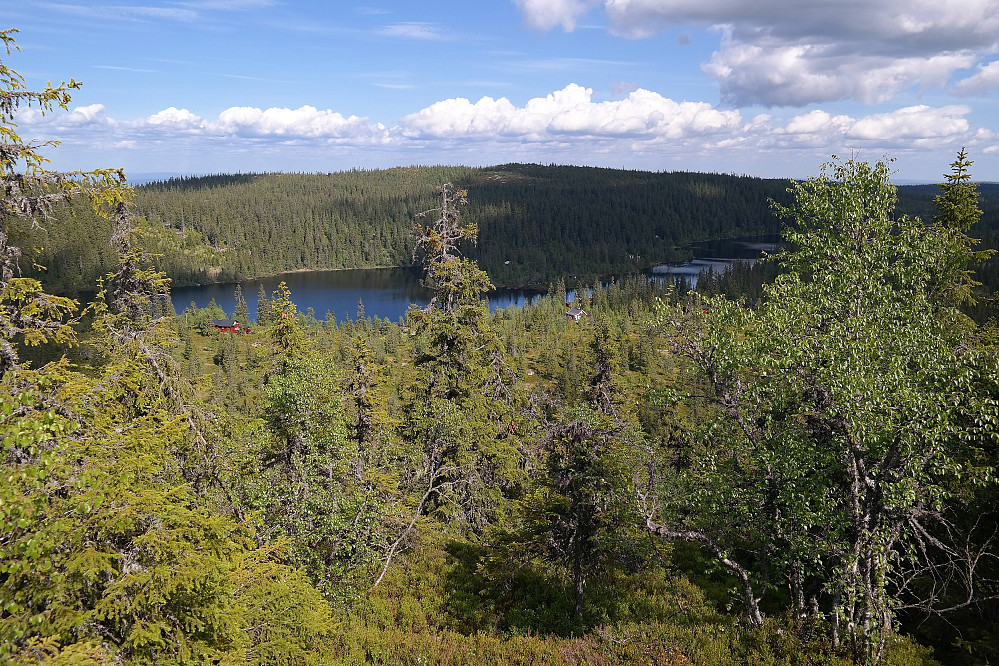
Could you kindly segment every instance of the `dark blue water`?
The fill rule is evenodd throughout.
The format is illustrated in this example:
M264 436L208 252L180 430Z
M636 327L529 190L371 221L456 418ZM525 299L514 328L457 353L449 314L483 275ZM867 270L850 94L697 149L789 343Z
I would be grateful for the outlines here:
M711 270L717 273L724 272L736 262L740 261L752 264L766 252L771 252L778 247L778 237L759 237L748 239L730 239L714 241L690 247L694 257L691 261L680 264L669 264L653 267L652 273L657 276L680 276L687 280L691 288L696 288L698 275L703 271Z
M296 272L241 282L243 296L247 303L251 319L255 320L259 287L261 283L269 299L280 282L284 281L290 290L291 298L301 313L312 309L315 317L323 321L331 312L339 323L357 318L359 301L363 302L364 316L399 321L412 303L424 307L432 295L420 285L421 273L416 269L386 268ZM716 241L690 248L695 258L684 264L656 266L651 271L656 278L683 276L695 287L698 273L710 267L719 273L736 261L755 261L764 250L772 250L776 244L776 237ZM191 287L179 287L172 290L172 300L177 311L181 312L193 302L199 309L207 307L212 299L230 316L235 308L235 284L216 284ZM491 311L510 306L522 306L539 298L543 292L519 289L501 289L487 294Z
M269 299L280 282L285 282L290 290L292 299L300 313L312 308L315 317L322 320L331 312L339 323L357 318L359 301L363 302L364 316L399 321L412 303L424 307L432 295L420 285L420 271L397 268L296 272L240 282L251 317L255 321L259 288L262 284ZM235 308L235 284L218 284L190 287L180 287L172 289L172 298L176 311L181 312L193 302L199 309L207 307L213 299L228 315L232 315ZM491 311L510 306L522 306L540 297L540 292L520 289L502 289L487 294Z

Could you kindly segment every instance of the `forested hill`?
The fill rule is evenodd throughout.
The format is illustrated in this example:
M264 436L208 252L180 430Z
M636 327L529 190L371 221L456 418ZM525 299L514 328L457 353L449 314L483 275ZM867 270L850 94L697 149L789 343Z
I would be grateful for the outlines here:
M564 166L505 165L487 168L415 167L322 174L245 174L173 179L136 188L135 208L149 249L162 255L161 266L177 285L236 280L292 270L411 265L416 215L435 206L434 194L445 181L469 192L463 220L479 224L479 245L463 249L467 256L477 259L497 285L547 284L560 276L592 281L595 276L639 271L658 262L683 258L681 247L696 241L747 234L776 233L779 224L770 211L768 198L785 198L788 181L692 173L658 173ZM46 284L66 294L88 289L114 265L111 249L93 242L110 234L83 204L48 221L39 263L47 266Z
M783 197L787 182L691 173L656 173L592 168L527 165L507 165L487 168L418 167L325 174L277 174L180 179L140 187L136 207L149 219L175 229L192 229L229 252L221 278L230 279L289 270L401 265L411 264L414 215L433 206L432 194L444 181L469 191L469 205L463 217L480 225L479 246L466 249L499 284L545 283L560 275L590 276L627 272L678 256L677 248L697 240L742 234L773 233L777 227L767 203L768 197ZM179 276L186 280L198 280L198 275Z
M513 164L484 168L450 167L415 167L316 174L248 174L179 178L136 188L136 211L145 220L146 246L162 255L161 266L177 285L232 281L298 269L327 269L411 265L414 239L412 231L417 214L433 207L435 190L446 181L470 192L463 220L479 224L479 246L464 248L467 255L478 260L496 285L546 285L559 277L589 281L600 275L622 274L643 270L657 263L685 258L683 247L702 240L777 232L781 223L771 212L769 200L786 201L789 181L686 172L661 173L582 167ZM46 282L66 294L88 289L114 265L111 250L92 241L110 233L83 206L48 222L40 263L49 267ZM931 217L935 187L901 188L900 210ZM995 228L996 195L984 193L989 228Z

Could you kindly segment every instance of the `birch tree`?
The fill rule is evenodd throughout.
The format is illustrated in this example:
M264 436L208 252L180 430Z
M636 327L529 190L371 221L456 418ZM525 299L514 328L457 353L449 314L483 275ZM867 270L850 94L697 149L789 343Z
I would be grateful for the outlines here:
M895 214L896 193L888 164L849 161L826 164L819 176L793 185L794 205L774 209L790 221L783 236L793 249L775 258L785 267L757 311L721 298L708 299L701 307L661 306L656 324L677 362L689 364L707 383L715 414L700 435L691 467L679 473L657 459L650 466L652 482L639 492L651 531L663 537L699 542L737 577L751 621L762 623L762 600L768 596L799 614L828 619L833 642L846 645L860 661L879 662L894 628L895 613L920 577L947 577L974 559L946 540L950 479L985 483L992 470L971 464L970 450L996 437L998 407L986 388L996 378L996 362L968 343L969 321L954 307L964 279L961 254L971 242L956 225L935 225ZM940 267L951 267L942 283Z

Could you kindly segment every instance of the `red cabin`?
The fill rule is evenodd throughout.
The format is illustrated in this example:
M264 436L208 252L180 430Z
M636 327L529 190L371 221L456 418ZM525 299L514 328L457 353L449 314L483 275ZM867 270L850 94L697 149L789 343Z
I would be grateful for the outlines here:
M223 332L234 333L244 332L243 331L239 322L235 320L213 320L212 323L216 330Z

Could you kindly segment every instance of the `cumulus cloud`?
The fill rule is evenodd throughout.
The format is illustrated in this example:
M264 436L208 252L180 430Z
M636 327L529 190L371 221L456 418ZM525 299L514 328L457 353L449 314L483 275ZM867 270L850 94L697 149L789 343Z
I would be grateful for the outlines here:
M91 127L105 127L114 122L107 117L104 105L100 104L74 107L67 113L45 113L35 108L23 108L15 115L15 120L22 129L29 131L36 128L52 131L62 131L84 129Z
M971 111L967 106L950 106L938 108L921 105L899 109L890 113L870 115L859 120L851 126L846 135L848 137L876 141L893 142L901 139L910 140L924 140L963 136L969 132L969 124L963 116Z
M924 58L890 58L861 54L843 54L839 48L831 46L799 45L783 46L775 44L760 45L741 43L726 38L722 47L702 69L722 83L722 98L733 105L758 104L784 106L801 106L816 102L855 99L868 104L889 102L902 88L913 85L943 85L954 70L972 65L974 61L972 54L946 54Z
M739 111L718 109L707 103L679 102L641 88L616 101L594 101L592 90L572 83L563 89L517 106L505 98L484 97L475 102L462 98L444 100L403 118L392 132L392 141L443 141L453 143L512 143L559 147L573 141L581 153L598 150L645 151L669 148L700 151L741 150L748 156L797 146L828 153L839 152L846 146L867 147L879 153L902 148L953 143L984 146L994 138L992 132L972 129L966 117L972 110L964 105L933 107L925 105L905 107L889 112L857 117L817 109L782 120L765 113L746 120Z
M681 166L685 157L713 155L730 165L736 160L758 165L768 159L779 165L792 148L810 156L842 152L847 146L877 154L928 148L934 150L963 145L986 155L999 137L993 129L971 127L969 106L909 106L889 112L856 117L815 109L787 118L762 113L747 120L740 111L715 108L710 104L674 100L641 87L618 99L596 100L591 89L572 83L561 89L516 105L507 98L445 99L404 117L391 128L367 118L307 106L291 108L231 107L210 118L184 108L170 107L138 120L111 119L102 105L81 106L61 114L42 114L27 108L16 117L23 135L57 138L89 151L111 147L126 152L186 150L195 154L225 150L272 160L284 149L322 156L330 147L361 156L384 150L414 156L418 161L477 160L495 164L504 161L548 161L557 157L573 163L602 161L604 166L621 166L642 158L650 160L673 159Z
M174 107L170 107L148 117L145 121L146 124L163 128L170 127L178 129L192 129L204 127L205 121L186 109L178 109Z
M218 121L210 125L209 130L216 133L246 137L279 137L330 140L352 139L361 142L371 141L383 133L384 127L357 116L346 117L330 110L319 110L311 106L304 106L298 109L280 108L259 109L251 107L232 107L219 114Z
M214 139L218 138L287 141L302 140L323 143L351 142L360 145L376 144L385 140L388 130L382 125L358 116L345 116L339 113L307 106L296 109L276 108L232 107L223 111L215 118L204 118L186 109L170 107L142 119L125 121L109 118L102 104L74 108L68 113L43 115L33 109L26 109L18 114L17 121L25 128L42 133L71 132L75 135L103 134L124 144L180 136Z
M965 95L970 95L979 94L995 88L999 88L999 61L993 61L984 65L979 65L977 73L958 82L955 87L956 91L960 94Z
M498 136L516 136L522 140L542 141L571 136L599 137L604 139L629 137L668 138L715 133L736 128L742 123L738 111L720 111L705 103L677 102L650 91L638 88L621 101L593 102L593 90L571 83L563 89L541 98L530 99L523 107L515 107L507 98L495 99L486 96L474 103L462 98L443 101L401 119L402 131L405 136L417 138L492 138Z
M813 111L794 117L782 128L778 132L794 136L811 137L840 133L844 133L853 124L853 119L845 115L833 115L821 110L813 110Z
M999 48L999 0L976 0L968 2L943 2L931 0L760 0L751 3L737 0L604 0L604 11L612 32L625 38L647 38L672 27L718 28L723 36L718 50L702 68L720 84L723 99L731 105L798 105L849 98L868 103L887 102L904 88L943 86L954 72L976 65L981 57ZM589 5L581 0L516 0L529 23L545 30L560 26L569 31ZM997 85L991 65L958 88L969 93Z
M71 124L82 124L91 123L97 120L103 120L106 116L106 110L103 104L93 104L91 105L75 107L70 113L59 116L64 123Z

